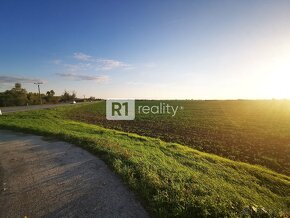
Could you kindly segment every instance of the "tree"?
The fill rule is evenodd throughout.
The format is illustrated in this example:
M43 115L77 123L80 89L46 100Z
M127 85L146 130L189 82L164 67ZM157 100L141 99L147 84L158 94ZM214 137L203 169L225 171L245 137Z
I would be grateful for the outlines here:
M66 89L61 97L61 100L64 102L73 101L76 97L76 93L74 90L70 95L70 91L69 93Z
M54 90L49 90L51 91L47 91L45 96L44 97L45 101L48 103L57 103L59 101L59 97L54 96L55 94Z
M96 100L95 97L91 96L89 99L89 101L95 101Z
M28 102L31 106L32 105L40 104L39 95L38 93L34 93L30 92L27 94Z
M40 100L39 95L38 93L33 93L31 92L27 93L26 89L22 88L21 83L15 83L14 87L10 90L6 90L5 92L0 93L0 106L21 106L29 104L29 105L33 105L40 104ZM43 103L57 103L61 100L59 96L55 96L55 94L54 90L50 90L46 94L41 94L41 98L43 101ZM70 98L72 98L72 95L70 95Z
M61 100L65 102L68 101L69 101L70 97L70 96L69 92L65 90L62 96L61 95Z
M70 100L74 100L76 97L76 93L77 92L73 91L71 97L72 99Z
M47 91L46 95L49 96L53 97L55 94L54 90L49 90L51 91Z
M5 92L1 94L1 100L0 102L2 106L18 106L25 105L28 103L27 92L25 89L21 88L21 84L19 83L15 83L15 87L10 90L6 90Z

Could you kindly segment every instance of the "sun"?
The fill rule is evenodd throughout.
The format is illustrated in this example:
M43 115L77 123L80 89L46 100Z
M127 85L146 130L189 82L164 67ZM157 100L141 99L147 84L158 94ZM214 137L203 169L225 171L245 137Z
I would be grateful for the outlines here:
M285 98L290 99L290 52L288 56L282 56L273 60L270 64L269 70L265 73L265 77L262 79L263 89L268 97L268 98L272 98L285 99Z

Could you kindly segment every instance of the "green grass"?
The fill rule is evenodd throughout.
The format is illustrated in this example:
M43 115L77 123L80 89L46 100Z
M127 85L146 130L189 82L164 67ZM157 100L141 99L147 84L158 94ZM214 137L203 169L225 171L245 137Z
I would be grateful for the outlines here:
M6 115L0 117L0 128L11 129L47 136L51 136L80 146L98 155L118 174L140 198L150 213L155 216L164 217L233 217L254 216L277 217L290 211L290 177L276 173L265 168L234 161L210 154L198 151L183 145L161 141L162 140L109 129L68 119L66 115L72 108L76 109L84 106L72 106L43 110L17 113Z
M119 130L162 139L167 142L176 142L193 148L202 151L215 154L231 159L264 166L283 174L290 175L290 101L271 101L161 101L177 106L183 106L185 110L179 111L175 117L168 115L137 114L135 121L108 121L105 117L105 103L93 104L88 105L74 109L70 116L72 119ZM135 106L142 105L159 105L159 101L137 101Z

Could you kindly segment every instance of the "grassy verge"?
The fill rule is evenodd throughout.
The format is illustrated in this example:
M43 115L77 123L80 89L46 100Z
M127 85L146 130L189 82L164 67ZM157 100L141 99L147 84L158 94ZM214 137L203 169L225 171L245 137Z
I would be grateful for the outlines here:
M173 143L167 143L157 139L137 135L103 128L98 126L70 120L64 116L69 107L60 107L58 108L36 111L14 113L0 117L0 128L20 130L41 135L48 135L80 146L98 155L118 173L129 186L144 201L147 208L153 215L163 217L190 217L194 216L205 217L241 217L246 215L255 216L277 217L290 211L290 178L261 167L233 161L217 156L201 152L188 147Z

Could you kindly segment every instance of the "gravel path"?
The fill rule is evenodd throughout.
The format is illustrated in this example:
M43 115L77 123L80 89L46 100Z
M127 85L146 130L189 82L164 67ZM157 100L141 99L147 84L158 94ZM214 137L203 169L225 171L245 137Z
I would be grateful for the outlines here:
M0 130L0 217L56 217L148 217L148 215L134 196L122 183L118 177L111 172L104 162L82 149L68 143L57 141L46 141L41 138L42 137Z

